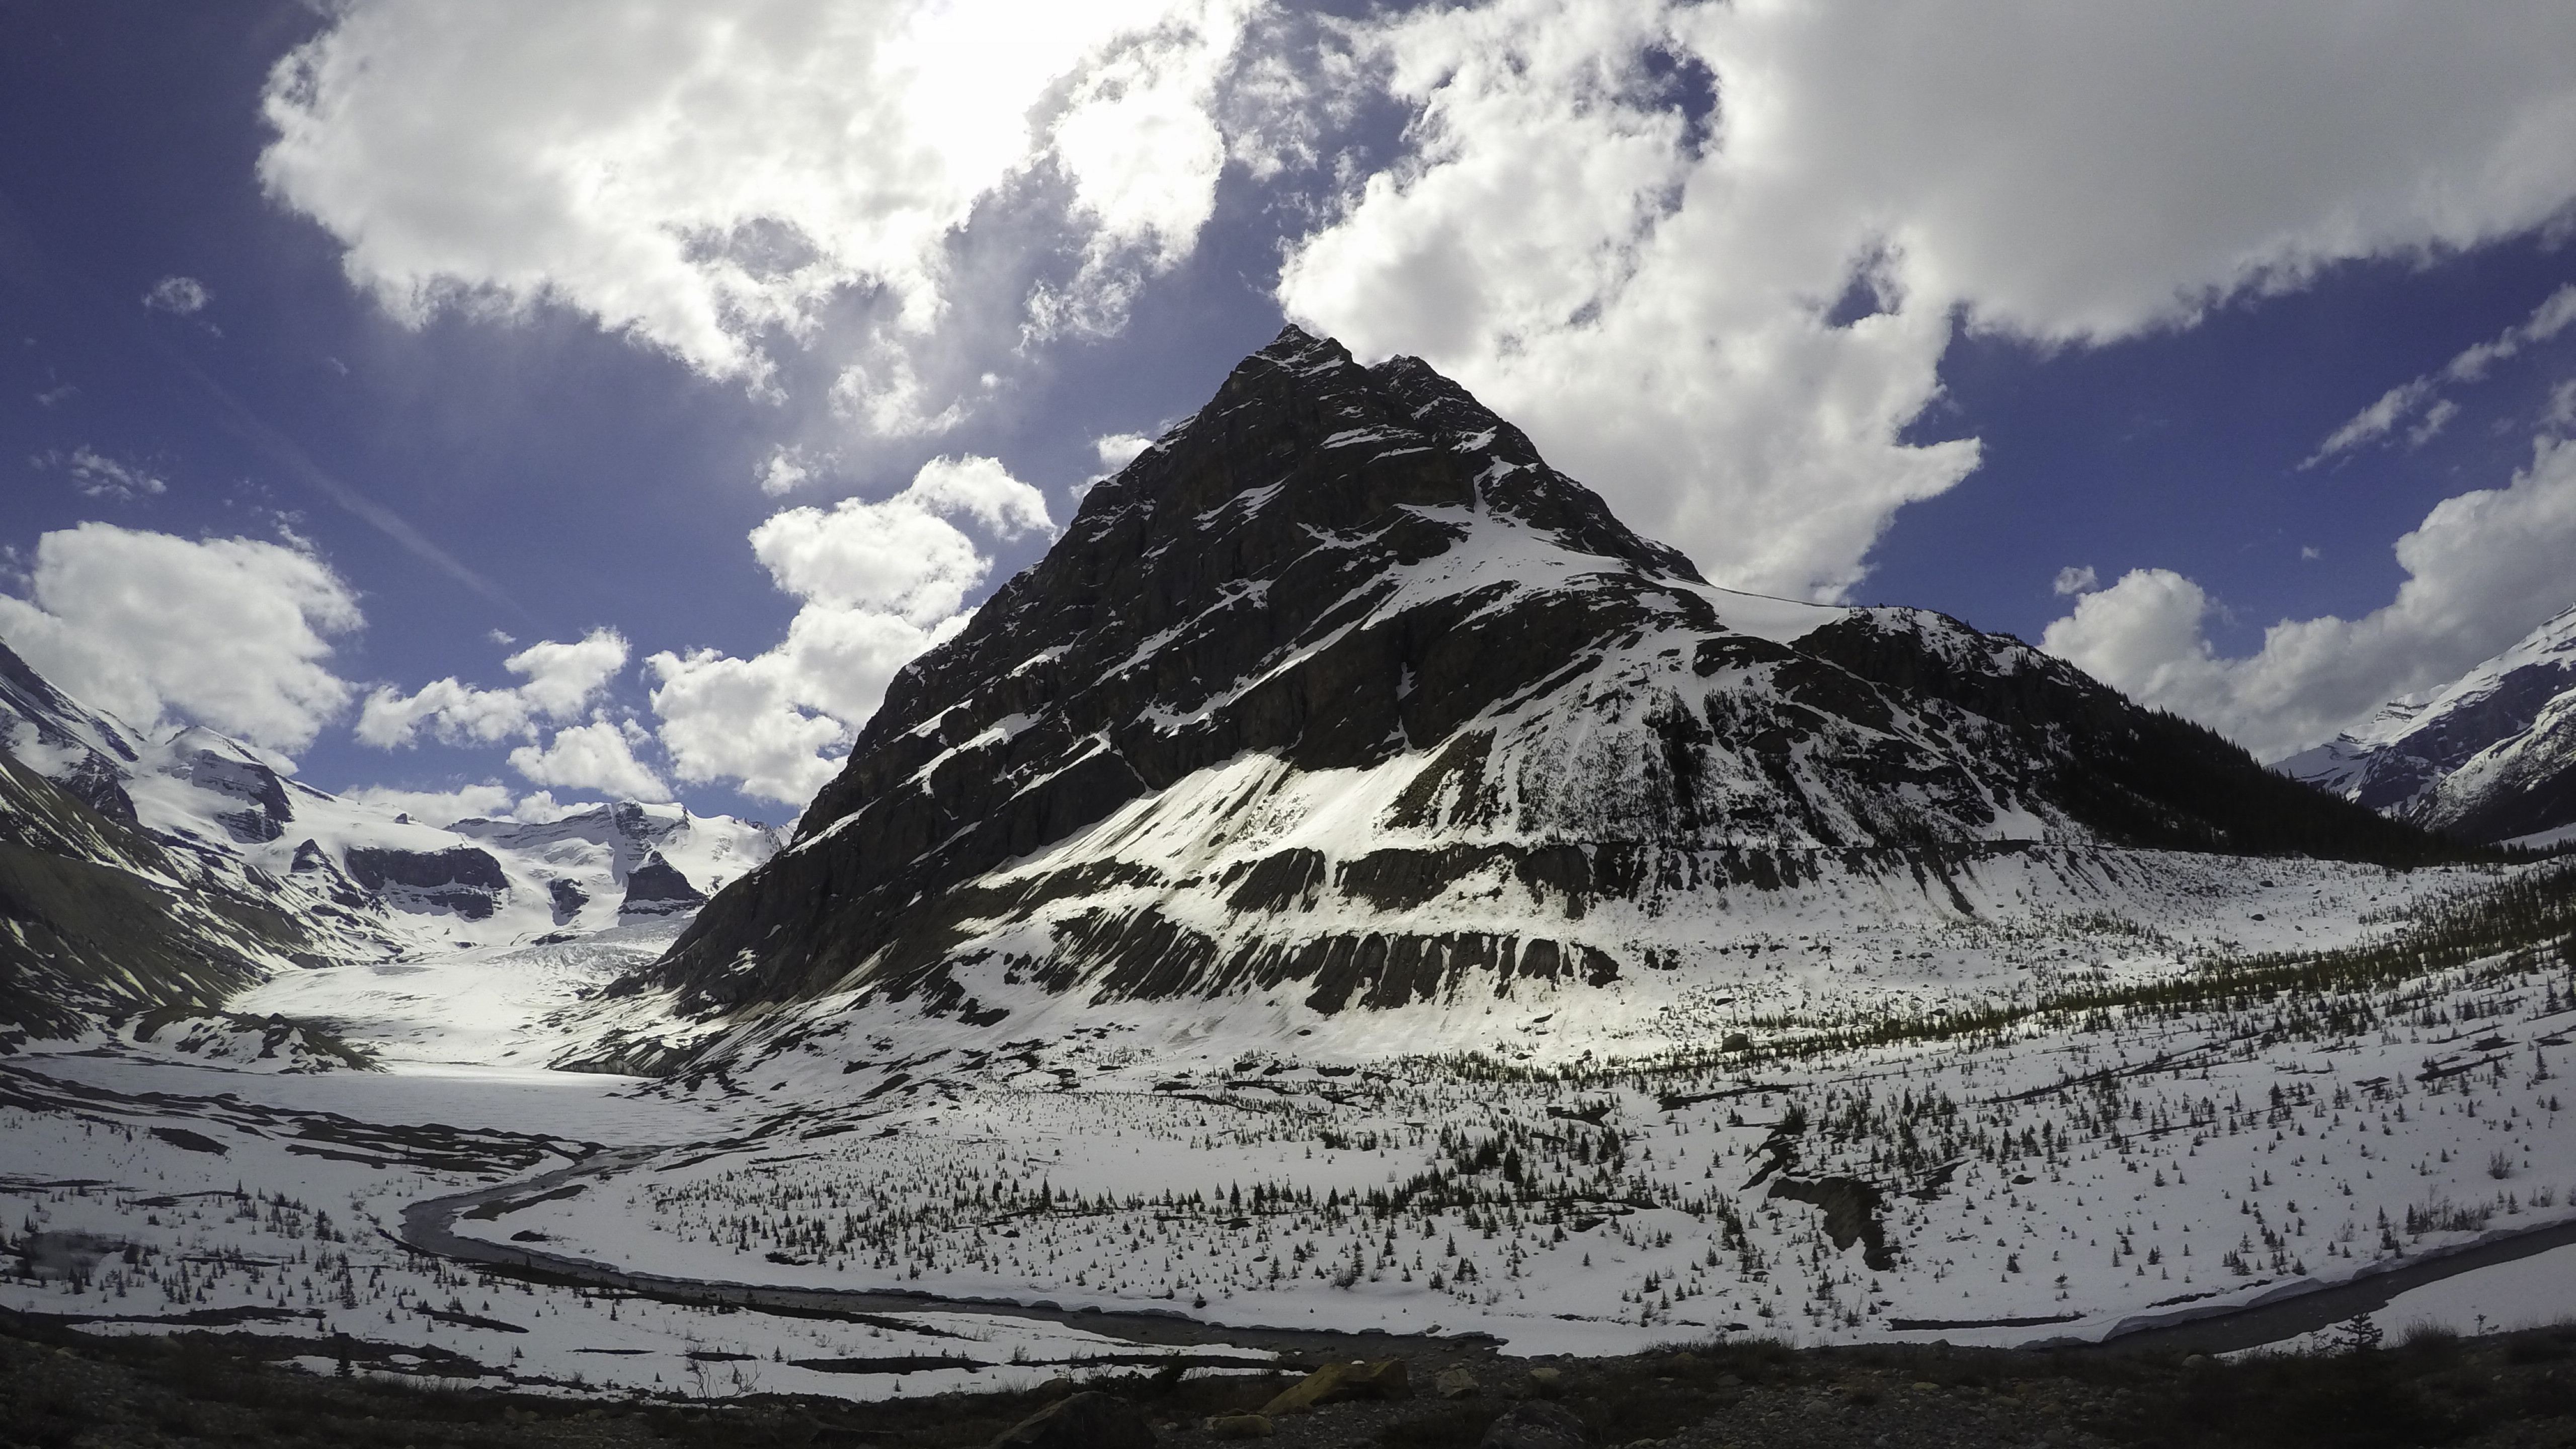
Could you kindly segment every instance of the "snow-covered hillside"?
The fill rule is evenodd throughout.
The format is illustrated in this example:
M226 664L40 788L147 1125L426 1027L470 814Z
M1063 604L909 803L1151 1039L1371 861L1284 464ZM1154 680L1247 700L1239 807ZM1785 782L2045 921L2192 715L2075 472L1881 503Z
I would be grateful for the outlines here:
M77 830L124 844L86 849L83 860L132 875L156 901L237 903L229 912L208 903L176 934L203 937L202 981L117 980L122 967L102 957L83 1001L88 1008L123 1013L184 999L212 1008L250 981L290 966L316 968L599 932L626 923L684 915L777 849L774 834L759 824L692 815L684 806L619 802L590 805L543 822L500 820L427 821L303 784L290 760L200 727L141 732L60 692L0 646L0 749L30 775L86 809ZM244 938L240 907L263 913L257 941ZM11 818L31 820L35 806L13 799ZM39 888L21 883L15 896L24 905ZM79 853L69 846L38 846L60 857Z
M2374 809L2471 840L2546 845L2576 838L2576 606L2540 625L2516 644L2441 689L2392 701L2366 724L2329 742L2280 760L2273 768Z

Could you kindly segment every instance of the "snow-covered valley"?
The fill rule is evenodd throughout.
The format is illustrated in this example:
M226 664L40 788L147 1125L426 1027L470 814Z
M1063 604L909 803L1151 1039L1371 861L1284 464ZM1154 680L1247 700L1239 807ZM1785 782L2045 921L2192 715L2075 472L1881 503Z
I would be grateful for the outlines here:
M2559 1080L2576 1011L2576 868L2441 836L2267 771L2220 736L2139 705L2024 643L1916 609L1843 609L1729 593L1624 525L1455 384L1408 358L1370 367L1292 328L1086 501L1055 549L903 672L792 832L635 801L437 823L298 783L291 763L196 729L146 735L85 707L0 653L0 1191L15 1199L0 1307L129 1333L228 1326L319 1367L698 1399L787 1390L869 1397L1016 1386L1146 1363L1224 1373L1406 1334L1499 1343L1504 1354L1616 1354L1701 1338L2089 1345L2289 1299L2341 1303L2403 1269L2407 1300L2501 1320L2518 1283L2481 1265L2576 1227L2576 1127Z
M894 1003L840 1003L839 1032L720 1071L662 1081L543 1069L585 1016L579 999L658 944L630 928L586 942L295 972L243 1001L331 1021L378 1069L301 1071L157 1051L110 1034L28 1050L7 1064L0 1141L23 1259L0 1304L142 1331L216 1322L320 1344L346 1333L366 1368L547 1386L699 1395L785 1389L869 1396L1015 1384L1154 1352L1266 1362L1258 1329L1497 1335L1508 1353L1617 1353L1706 1335L2005 1344L2090 1339L2307 1290L2576 1216L2576 1127L2557 1074L2576 1011L2576 966L2555 943L2389 969L2385 951L2243 957L2229 976L2179 961L2097 968L2026 932L2018 993L1997 993L2004 953L1955 983L1917 980L1922 1010L1872 1025L1852 1010L1878 989L1788 943L1802 1009L1672 1024L1672 999L1633 1015L1666 1023L1648 1039L1567 1020L1568 984L1455 1030L1456 1011L1275 1028L1177 1007L1154 1020L1065 999L1007 1040ZM511 1258L684 1281L966 1301L814 1317L531 1280L504 1271ZM2503 881L2501 873L2366 871L2346 884L2414 908L2374 929L2386 940ZM414 1202L558 1174L443 1222L497 1263L437 1259L400 1243ZM1083 1324L1082 1311L1174 1313L1209 1326L1202 1345L1152 1350ZM1064 1317L979 1312L971 1300L1061 1308ZM2284 934L2354 915L2340 898Z

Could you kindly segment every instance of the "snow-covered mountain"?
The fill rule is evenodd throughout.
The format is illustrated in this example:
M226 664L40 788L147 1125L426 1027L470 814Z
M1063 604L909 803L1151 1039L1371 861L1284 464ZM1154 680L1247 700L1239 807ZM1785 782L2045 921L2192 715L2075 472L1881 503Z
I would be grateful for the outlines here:
M1294 331L1240 366L1211 405L1090 494L1059 546L902 677L790 847L668 807L607 806L561 820L414 822L301 787L281 760L196 731L146 739L10 671L0 824L0 957L14 1002L164 1002L108 1039L0 1040L0 1128L21 1179L123 1187L27 1194L23 1259L130 1244L94 1281L0 1274L0 1308L74 1316L118 1292L122 1333L228 1324L548 1392L668 1393L715 1361L767 1366L763 1389L912 1397L1089 1372L1060 1338L1113 1322L1345 1330L1372 1356L1417 1334L1497 1334L1512 1354L1609 1352L1729 1334L1999 1345L2095 1340L2347 1284L2371 1308L2370 1276L2568 1220L2576 1131L2558 1088L2574 867L2486 858L2419 869L2455 845L2301 784L2022 645L1919 610L1825 608L1716 590L1538 459L1524 438L1417 362L1365 367ZM453 1297L458 1260L539 1270L497 1303ZM302 1282L212 1267L300 1260ZM908 1295L844 1323L855 1294ZM652 1084L545 1068L654 1072ZM297 1076L356 1059L382 1073Z
M615 991L710 1025L756 1004L885 1000L1009 1033L1048 999L1230 1001L1285 1024L1423 1004L1454 1013L1501 997L1630 982L1633 1008L1686 988L1763 994L1775 979L1749 962L1787 942L1843 941L1858 968L1923 976L1931 935L1958 921L2124 911L2185 932L2225 908L2265 921L2191 851L2413 862L2440 850L2418 832L2278 777L2208 731L2136 706L2058 659L1921 609L1823 607L1712 588L1680 554L1631 533L1592 492L1547 466L1523 435L1417 359L1361 367L1341 346L1292 329L1238 366L1206 407L1088 494L1062 541L979 610L964 633L907 668L782 855L718 894L664 959Z
M6 1019L57 1028L79 1011L113 1014L182 1001L209 1007L277 968L395 959L593 931L684 912L773 853L779 842L765 825L691 814L682 806L619 802L593 805L545 822L471 819L437 824L301 783L291 761L198 726L147 733L69 697L0 645L0 750L8 765L0 814L11 847L91 872L79 891L46 880L74 867L24 859L5 887L8 946L30 987L18 995L62 1009L19 1006Z
M2275 770L2388 814L2474 841L2543 844L2576 837L2576 607L2570 607L2443 689L2393 700L2367 723L2330 741L2277 762Z

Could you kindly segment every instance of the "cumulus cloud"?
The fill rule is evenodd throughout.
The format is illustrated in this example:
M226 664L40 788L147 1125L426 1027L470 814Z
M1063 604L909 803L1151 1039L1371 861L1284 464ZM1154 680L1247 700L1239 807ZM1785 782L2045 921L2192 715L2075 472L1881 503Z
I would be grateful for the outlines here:
M1950 487L1976 464L1974 443L1907 444L1904 430L1939 395L1937 365L1959 319L2054 344L2100 342L2189 321L2224 297L2294 286L2342 258L2465 246L2542 224L2576 194L2576 33L2546 0L2439 13L2390 1L2342 8L2329 23L2302 9L2209 4L2071 7L2012 0L1920 9L1846 3L1686 5L1649 0L1496 0L1407 12L1355 30L1360 51L1413 114L1410 154L1356 184L1338 215L1291 251L1278 294L1290 312L1372 356L1412 351L1461 378L1646 531L1685 547L1718 579L1741 586L1832 597L1849 588L1895 507Z
M424 791L367 785L343 791L343 797L390 812L410 815L414 821L442 827L467 818L500 816L510 811L514 800L511 790L489 781L445 791Z
M477 688L448 676L407 695L390 687L378 687L366 700L354 730L361 742L388 749L412 744L425 725L440 742L451 744L491 744L515 737L534 739L542 723L577 718L628 662L629 644L615 629L598 628L571 644L544 640L503 660L505 669L524 677L524 684L498 689Z
M28 577L31 599L0 596L0 637L58 686L141 727L152 728L172 712L271 748L299 750L348 703L352 687L330 670L331 638L358 629L363 621L355 593L320 559L295 549L244 538L196 540L90 522L41 536Z
M192 315L203 310L211 300L211 292L197 279L180 275L172 275L161 278L141 299L147 308L183 316Z
M2060 596L2080 595L2091 592L2099 587L2098 573L2092 565L2061 567L2053 582L2053 591Z
M343 243L346 274L407 322L451 305L503 314L560 303L720 378L769 379L781 349L810 345L841 298L882 298L897 339L926 337L950 312L952 243L984 202L1040 175L1063 183L1062 213L1029 247L1053 253L1070 232L1076 270L1036 299L1036 320L1054 330L1113 322L1134 282L1185 257L1209 212L1226 150L1210 99L1254 7L1252 0L1111 0L968 7L771 0L713 9L680 1L574 0L538 6L419 6L356 0L272 73L263 106L275 136L259 163L269 193L320 222ZM884 432L935 432L957 404L929 394L900 343L843 378L851 415Z
M2441 369L2395 386L2338 428L2300 465L2303 470L2385 438L2410 418L2417 420L2409 432L2409 443L2419 446L2438 433L2458 411L2457 403L2440 395L2444 385L2481 381L2496 363L2512 358L2526 348L2552 338L2576 321L2576 284L2568 284L2543 301L2526 320L2460 352Z
M655 772L635 757L634 748L648 743L652 736L633 722L602 719L560 729L545 746L525 745L513 750L508 758L512 768L536 785L593 790L618 798L665 802L672 797L668 787Z
M166 481L139 464L120 462L84 445L66 453L51 451L30 457L30 467L64 473L81 493L88 497L119 502L129 502L166 493Z
M2205 625L2217 606L2197 583L2167 569L2133 570L2108 589L2087 595L2045 631L2042 646L2147 703L2172 710L2227 733L2264 759L2278 758L2357 723L2386 700L2443 684L2508 645L2576 598L2566 560L2576 557L2576 443L2543 438L2531 464L2502 488L2469 492L2440 502L2394 549L2406 576L2392 603L2355 620L2331 616L2274 623L2257 653L2241 659L2218 656Z
M779 496L792 492L814 475L809 461L800 450L781 446L773 451L761 468L758 478L760 488L766 495Z
M550 790L540 790L519 798L511 810L512 818L529 823L549 823L585 809L594 808L590 802L559 802Z
M651 697L674 772L683 781L732 780L750 794L801 806L838 766L823 753L843 743L880 705L885 686L903 665L965 626L964 602L990 575L991 561L959 524L1002 539L1055 533L1041 494L988 457L935 458L891 498L784 510L750 532L753 551L781 590L803 601L781 644L747 660L708 650L657 653L646 660L657 681Z
M1094 440L1094 449L1103 469L1113 473L1123 468L1152 444L1153 440L1141 434L1117 433L1102 436Z

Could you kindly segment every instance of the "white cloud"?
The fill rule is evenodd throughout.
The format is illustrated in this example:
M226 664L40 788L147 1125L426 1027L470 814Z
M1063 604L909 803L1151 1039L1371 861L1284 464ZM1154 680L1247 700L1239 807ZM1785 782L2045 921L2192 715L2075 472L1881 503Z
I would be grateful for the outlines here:
M1042 299L1064 325L1115 317L1133 282L1186 256L1209 211L1226 148L1209 117L1212 93L1241 35L1252 0L1130 0L966 6L770 0L713 9L676 0L432 7L354 0L272 73L263 108L276 134L259 167L269 193L325 225L344 245L347 275L407 322L452 305L509 315L544 303L569 306L718 378L769 379L781 350L812 343L837 299L874 293L887 301L896 337L923 338L944 320L952 300L951 244L984 202L1041 173L1066 182L1064 210L1027 246L1048 253L1070 240L1079 274ZM955 404L928 395L899 349L847 384L853 413L884 432L934 432Z
M1370 356L1412 351L1459 377L1646 532L1684 546L1719 580L1773 591L1839 594L1896 506L1950 487L1976 463L1973 443L1906 446L1902 431L1938 394L1937 365L1959 319L2053 343L2101 341L2189 321L2218 298L2299 284L2337 259L2465 246L2543 223L2576 194L2576 31L2547 0L2437 12L2388 0L2333 12L2217 4L2065 6L2018 0L1935 7L1760 3L1689 6L1646 0L1500 0L1400 14L1363 30L1363 49L1414 113L1411 155L1358 185L1341 214L1291 252L1279 294L1289 310ZM1672 86L1646 55L1693 56L1715 76L1716 110L1704 136L1684 121ZM1860 279L1878 296L1878 314L1831 327L1831 305Z
M92 522L41 536L29 575L33 601L0 596L0 636L59 687L145 728L174 712L266 746L298 750L347 704L352 688L329 669L330 637L357 629L363 621L354 592L319 558L279 545L242 538L193 540Z
M1041 337L1063 331L1103 334L1123 326L1128 305L1145 278L1185 260L1215 207L1216 183L1230 148L1211 111L1254 5L1248 0L1219 0L1165 21L1151 37L1118 49L1081 74L1050 134L1054 158L1073 183L1072 213L1091 225L1078 274L1062 289L1041 284L1028 303L1032 330Z
M2576 377L2555 384L2549 401L2544 407L2541 422L2546 429L2562 432L2576 426Z
M66 454L54 450L29 458L31 467L64 472L81 493L89 497L127 503L166 492L166 481L140 465L120 462L83 445Z
M386 811L407 814L418 822L444 827L462 819L500 816L512 810L512 791L496 783L467 784L449 791L420 791L378 786L363 786L343 791L344 797Z
M970 456L926 462L905 490L879 503L849 498L828 509L800 507L771 516L749 534L754 552L783 591L826 607L890 614L924 628L961 610L965 595L984 582L991 563L949 519L970 520L1003 539L1052 530L1042 494L1009 475L994 459Z
M683 781L733 780L747 793L798 805L810 797L839 766L823 753L843 743L880 705L885 686L904 664L965 626L964 599L990 576L991 562L957 523L1006 539L1055 533L1040 492L1010 476L995 459L972 457L934 459L900 493L881 501L845 500L829 509L806 507L782 511L751 531L752 549L781 589L804 602L780 645L747 660L708 650L656 653L646 663L658 681L651 698L674 772Z
M680 780L734 780L745 793L799 806L836 773L841 761L824 755L845 743L881 703L885 686L905 663L956 633L970 616L962 614L925 627L886 613L809 603L797 613L782 644L747 660L708 650L656 654L646 661L660 682L651 697L660 720L659 735Z
M2060 596L2080 595L2094 591L2099 587L2098 574L2092 565L2062 567L2053 581L2053 591Z
M1119 433L1102 436L1094 440L1094 448L1103 469L1113 473L1121 469L1152 445L1152 439L1140 434Z
M660 801L671 799L669 788L653 771L634 757L634 748L650 741L650 735L631 721L613 721L603 718L558 730L543 748L529 744L513 750L508 758L512 768L533 783L543 786L595 790L615 798Z
M2566 563L2576 556L2576 443L2543 439L2531 464L2503 488L2470 492L2442 501L2394 547L2407 577L2390 604L2362 617L2285 620L2269 627L2259 653L2236 659L2218 657L2203 628L2215 605L2199 584L2166 569L2132 571L2108 589L2084 597L2044 633L2042 646L2151 705L2167 708L2227 733L2263 758L2275 759L2351 726L2388 699L2446 683L2576 600L2576 581Z
M381 686L366 699L354 732L361 741L385 749L412 744L424 724L446 744L490 744L514 737L534 739L541 722L576 719L626 664L630 646L615 629L597 628L575 643L542 641L503 660L506 669L525 678L523 685L486 690L445 677L409 695Z
M510 811L512 818L529 823L547 823L587 809L594 808L593 802L574 801L558 802L550 790L542 790L520 797Z
M2387 436L2410 417L2421 416L2409 433L2409 443L2418 447L2440 431L2459 411L2457 403L2439 395L2442 385L2481 381L2496 363L2513 357L2529 346L2551 339L2576 321L2576 284L2568 284L2543 301L2526 320L2458 353L2443 368L2392 388L2329 435L2300 466L2305 469Z
M186 276L172 275L161 278L141 299L147 308L183 316L192 315L204 309L211 301L211 294L201 281Z
M1057 532L1040 491L1012 477L995 458L973 455L934 458L923 465L898 501L908 501L934 515L971 520L989 534L1007 541L1039 534L1051 538Z
M763 493L779 497L793 491L813 476L810 462L800 450L786 447L775 448L762 467L758 482Z

